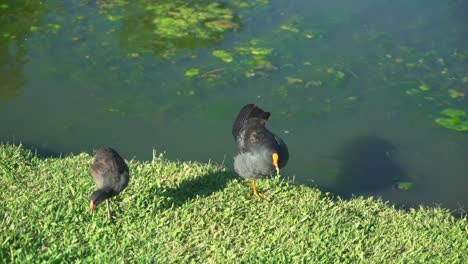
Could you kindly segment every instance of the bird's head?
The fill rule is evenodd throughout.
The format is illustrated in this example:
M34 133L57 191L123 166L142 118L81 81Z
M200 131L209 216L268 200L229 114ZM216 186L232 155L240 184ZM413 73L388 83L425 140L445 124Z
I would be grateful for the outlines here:
M89 199L90 201L90 213L91 213L95 210L97 206L107 198L110 196L106 192L101 189L98 190L93 192Z
M275 152L272 154L273 166L275 167L277 174L278 176L279 174L279 166L278 164L279 156L277 152Z

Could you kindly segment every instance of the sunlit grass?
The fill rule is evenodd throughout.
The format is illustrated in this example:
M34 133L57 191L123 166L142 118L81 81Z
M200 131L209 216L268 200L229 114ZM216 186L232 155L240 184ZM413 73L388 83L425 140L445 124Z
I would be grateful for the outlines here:
M111 209L116 217L113 223L107 220L105 206L100 206L94 215L90 215L88 197L96 188L88 170L93 157L83 154L57 159L42 159L19 146L1 145L0 150L0 262L20 262L27 263L44 261L60 263L68 261L116 263L126 261L133 263L208 262L218 263L265 262L283 263L304 261L310 263L462 263L468 261L468 223L466 217L460 220L454 219L446 209L421 208L407 212L393 208L379 200L360 198L349 200L335 200L316 189L276 179L259 181L259 189L269 200L252 198L250 182L235 177L233 173L218 165L169 161L160 156L149 162L129 161L131 180L126 190L111 201Z

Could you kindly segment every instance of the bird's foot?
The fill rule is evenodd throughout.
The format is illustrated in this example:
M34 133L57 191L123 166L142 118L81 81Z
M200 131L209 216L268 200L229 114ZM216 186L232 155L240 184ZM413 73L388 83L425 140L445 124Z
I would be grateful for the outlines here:
M265 196L257 192L254 192L253 195L254 196L263 200L269 200L265 198Z
M255 197L265 199L260 193L259 194L256 187L256 183L255 180L252 180L253 192L253 194Z

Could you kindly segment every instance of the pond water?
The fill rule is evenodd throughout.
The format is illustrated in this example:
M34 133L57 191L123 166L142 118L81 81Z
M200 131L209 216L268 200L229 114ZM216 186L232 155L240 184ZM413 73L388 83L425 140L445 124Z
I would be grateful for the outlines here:
M291 161L281 173L285 177L348 197L352 194L374 196L402 205L426 204L458 209L468 205L468 71L468 1L398 0L317 1L313 0L288 1L272 0L214 2L210 1L99 0L33 1L5 1L0 5L0 141L25 144L46 155L90 152L100 146L113 146L127 159L151 160L153 148L172 159L220 162L232 169L232 158L236 150L230 130L237 111L246 103L255 103L272 113L268 126L288 143Z

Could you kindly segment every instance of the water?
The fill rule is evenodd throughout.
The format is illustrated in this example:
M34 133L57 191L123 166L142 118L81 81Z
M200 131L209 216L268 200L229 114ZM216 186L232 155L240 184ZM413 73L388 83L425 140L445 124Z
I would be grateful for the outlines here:
M188 37L167 37L155 31L154 20L158 18L150 1L141 0L126 5L121 1L46 1L42 4L8 1L0 7L0 141L23 143L46 154L90 152L100 146L114 146L126 159L150 160L153 148L172 159L222 162L231 168L235 147L230 131L233 119L243 105L252 101L273 114L267 126L288 142L291 158L281 175L348 197L352 195L380 196L385 200L404 205L424 204L456 208L468 206L468 133L451 130L438 125L435 120L446 107L468 111L468 19L464 13L468 8L468 1L374 1L251 1L249 7L239 7L241 2L226 2L225 7L232 9L234 16L230 21L237 24L222 33L210 33L207 38L192 37L198 33L192 30ZM241 54L236 47L264 48L272 52L265 55ZM228 63L212 55L213 50L223 50L233 54L233 61ZM401 182L411 182L413 187L406 191L394 187ZM192 78L184 76L189 68L198 68L200 73ZM172 1L152 1L160 5Z

